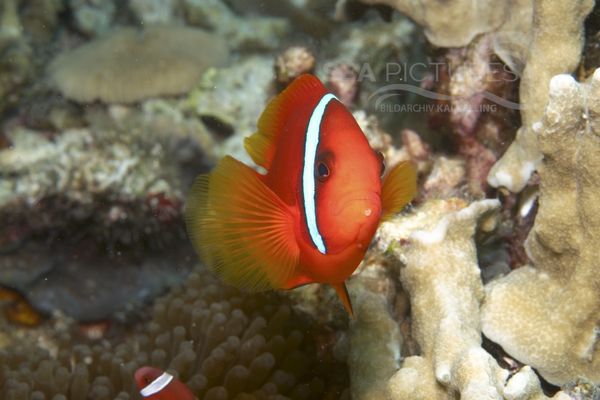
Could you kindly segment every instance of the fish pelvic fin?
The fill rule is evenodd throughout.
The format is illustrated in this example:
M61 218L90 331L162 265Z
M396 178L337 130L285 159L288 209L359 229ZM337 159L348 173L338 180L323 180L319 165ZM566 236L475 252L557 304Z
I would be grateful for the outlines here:
M315 76L308 74L303 74L297 78L284 90L277 96L269 102L259 119L257 125L258 131L244 140L244 146L246 150L256 164L261 166L268 170L274 157L277 144L281 135L285 133L285 125L292 115L298 112L298 109L304 107L312 102L315 102L325 94L327 90L323 84Z
M210 174L198 176L191 190L186 205L185 217L188 234L201 259L207 267L227 283L238 288L254 292L283 287L295 272L299 258L299 248L295 239L293 215L286 205L271 189L266 186L258 173L246 165L227 155L221 160Z
M334 288L344 307L350 316L351 318L355 318L354 314L353 309L349 295L345 282L335 283L330 285Z
M417 177L415 169L411 162L404 161L399 163L389 171L389 173L384 177L382 187L382 221L388 220L395 214L401 211L404 206L414 198L417 190Z

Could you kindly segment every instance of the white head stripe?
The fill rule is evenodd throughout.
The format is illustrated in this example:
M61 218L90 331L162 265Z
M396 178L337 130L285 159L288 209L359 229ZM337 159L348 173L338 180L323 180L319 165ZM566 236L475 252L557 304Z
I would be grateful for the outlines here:
M305 215L307 225L311 239L316 247L322 254L326 254L326 248L317 225L315 198L315 179L314 172L316 153L320 137L320 126L327 106L330 101L337 98L332 94L326 94L320 100L313 111L307 126L304 154L304 162L302 176L302 185Z
M156 394L163 390L172 380L173 376L166 372L165 372L157 378L147 386L142 389L139 393L144 397L148 397Z

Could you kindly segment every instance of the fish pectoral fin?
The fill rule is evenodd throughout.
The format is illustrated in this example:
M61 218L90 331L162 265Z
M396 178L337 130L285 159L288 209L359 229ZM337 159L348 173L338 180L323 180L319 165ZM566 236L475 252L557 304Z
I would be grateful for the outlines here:
M335 290L337 294L344 306L350 317L354 318L354 314L352 306L347 288L344 281L339 283L330 284Z
M382 221L388 220L395 214L402 210L403 207L414 198L417 190L417 178L415 169L409 161L404 161L399 163L384 177L382 187Z
M246 165L227 155L218 164L210 174L198 177L191 190L185 212L187 229L192 242L204 263L225 282L239 288L251 291L259 291L282 287L293 275L298 263L299 255L299 247L295 240L293 215L286 205L263 181L258 173Z
M261 166L268 170L271 165L279 138L285 131L284 127L286 123L299 109L312 101L316 102L318 98L322 97L327 91L323 84L313 75L305 74L296 79L280 94L269 102L259 119L257 125L258 131L244 140L244 146L246 150L256 164Z

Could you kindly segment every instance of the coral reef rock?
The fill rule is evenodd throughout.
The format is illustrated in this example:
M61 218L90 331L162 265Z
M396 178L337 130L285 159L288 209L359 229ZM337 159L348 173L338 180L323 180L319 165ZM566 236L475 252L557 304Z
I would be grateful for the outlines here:
M248 15L243 17L239 16L228 7L227 1L217 0L184 0L183 5L186 21L192 25L210 29L225 39L231 49L248 51L255 50L274 50L279 47L282 39L289 34L289 22L283 18L267 16Z
M540 119L548 97L547 85L550 78L556 74L572 72L578 65L583 44L583 21L593 8L594 0L559 1L545 0L513 0L500 3L489 0L474 3L469 0L452 0L441 2L437 0L360 0L368 4L386 4L407 15L423 28L430 43L440 47L464 47L480 34L491 34L494 52L517 73L522 73L520 88L522 125L515 140L503 156L492 168L488 177L489 184L495 187L503 186L514 192L522 190L541 159L534 135L531 125Z
M543 157L539 170L540 182L539 209L532 229L526 241L526 248L532 264L515 270L507 276L489 284L483 310L482 331L492 340L499 344L513 357L536 368L543 377L554 384L562 384L580 377L596 383L600 382L600 297L598 291L600 284L597 257L598 238L600 234L600 177L598 116L600 112L600 69L596 69L590 84L578 84L570 75L557 75L550 80L549 102L541 122L532 125Z
M302 74L307 73L312 73L315 67L316 59L312 51L308 48L304 46L291 46L286 49L277 56L274 67L277 81L283 86L286 86Z
M151 193L163 193L168 197L183 198L179 187L176 168L170 161L162 145L146 137L142 132L133 132L128 135L121 135L116 132L98 132L94 130L76 129L66 131L54 140L50 140L38 132L22 129L17 129L8 133L13 146L0 152L0 209L20 203L33 206L45 197L60 196L70 202L75 202L84 207L101 197L123 202L135 199L145 199ZM81 210L77 214L89 214Z
M3 40L10 39L15 39L21 37L22 33L22 28L17 9L18 4L17 0L5 0L0 10L0 45Z
M31 47L23 40L14 40L10 39L5 43L0 43L0 115L9 107L19 103L21 91L30 83L35 74L35 69L33 63L33 52ZM0 42L2 42L2 37L0 37Z
M517 98L518 76L508 70L493 53L491 36L479 36L464 48L454 48L446 50L439 63L441 67L434 80L435 93L447 93L450 99L439 99L435 101L437 107L430 111L429 124L436 132L445 133L449 136L458 154L466 160L466 166L468 189L474 196L483 197L488 189L487 178L490 169L513 139L518 121Z
M69 7L73 15L74 24L79 31L88 35L101 35L109 30L115 17L116 7L116 2L111 0L107 1L95 0L68 0Z
M174 16L176 8L176 2L173 0L129 0L129 7L138 18L143 25L154 24L166 24L174 22Z
M381 77L386 67L386 62L393 61L406 60L409 47L415 43L415 25L405 17L398 16L389 23L383 24L378 20L371 20L361 23L357 22L345 24L342 28L334 32L330 41L330 45L324 52L331 57L326 59L322 69L317 72L324 82L331 70L340 64L349 64L356 68L363 81Z
M100 319L122 308L124 304L140 301L156 295L171 283L181 280L190 266L180 270L173 269L170 264L174 257L186 257L179 249L182 245L187 248L181 215L183 200L181 173L166 140L138 127L125 133L121 131L77 129L69 130L51 139L39 132L18 128L7 132L12 147L0 151L0 283L21 290L37 309L49 313L57 308L80 320ZM171 248L168 256L159 252L166 247Z
M519 192L524 188L533 172L540 163L541 156L533 126L542 117L548 98L548 83L551 77L557 74L573 72L579 63L581 50L583 46L583 21L593 8L594 0L560 1L534 0L533 27L532 36L529 44L519 90L520 95L522 126L518 131L514 141L503 156L492 168L488 176L488 182L495 187L503 186L513 192Z
M224 127L231 127L233 134L225 139L222 144L215 149L215 155L219 158L228 154L250 165L254 164L245 150L243 144L243 139L256 131L256 123L271 95L275 94L273 84L274 77L273 62L270 57L252 56L238 60L235 64L225 68L208 70L204 75L198 85L183 102L182 106L188 114L198 116L204 120L212 121L212 125Z
M65 96L78 102L90 102L96 100L107 102L135 102L147 97L182 94L191 90L208 67L223 64L228 56L227 46L221 38L198 29L172 26L153 26L140 32L132 28L122 28L76 49L60 55L49 66L49 81Z
M437 0L360 0L368 4L385 4L394 8L407 15L423 28L427 39L433 44L439 47L461 47L467 45L472 39L481 34L500 30L513 18L521 18L528 16L522 12L522 8L531 8L530 2L522 0L512 0L500 3L490 0L479 1L475 3L469 0L452 0L441 2Z
M408 293L410 300L412 327L412 336L418 344L420 354L401 359L400 348L401 342L396 323L386 296L376 290L359 294L355 302L356 320L350 324L348 360L351 380L351 390L356 399L411 399L415 400L452 399L475 400L490 399L545 399L538 380L530 367L524 367L507 381L508 375L481 346L480 307L484 294L473 236L478 224L480 229L486 231L494 228L489 222L501 204L496 200L481 200L468 205L462 199L430 200L409 215L401 216L382 225L376 245L379 251L391 255L399 272L402 286ZM562 392L555 398L566 398Z

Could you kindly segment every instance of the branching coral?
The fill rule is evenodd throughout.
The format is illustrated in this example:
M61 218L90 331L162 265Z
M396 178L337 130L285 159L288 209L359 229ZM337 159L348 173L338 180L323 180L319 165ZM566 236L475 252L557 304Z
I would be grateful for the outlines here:
M397 326L385 297L376 290L362 292L355 301L357 319L350 327L349 363L352 392L360 399L473 399L544 399L537 377L527 366L506 382L508 371L501 369L493 358L481 347L480 308L484 293L477 261L475 245L472 237L479 220L481 229L486 230L493 228L489 214L499 207L497 200L484 200L467 205L460 199L441 201L430 201L410 215L401 217L382 226L377 247L391 254L400 264L400 279L410 298L412 327L412 335L420 348L420 355L406 357L400 363L400 343ZM564 394L559 394L556 398L564 398Z
M543 158L539 171L541 177L539 208L534 224L525 245L533 265L517 269L504 278L489 284L483 311L483 331L489 338L498 343L513 357L534 367L548 380L556 384L563 384L578 377L583 377L594 382L600 382L600 275L598 271L597 245L600 232L600 165L598 159L599 146L597 124L600 113L600 68L594 74L590 84L579 84L569 75L557 75L551 79L549 89L549 101L541 121L533 126Z
M107 102L135 102L147 97L180 94L191 90L208 67L224 63L228 53L226 43L220 38L198 29L172 26L155 26L139 32L131 28L119 29L106 36L57 57L49 67L49 82L68 98L82 102L90 102L98 99Z
M80 399L139 399L133 381L133 373L139 366L148 364L174 373L187 384L199 399L227 399L280 398L309 399L327 397L326 385L333 369L331 363L318 363L310 355L316 353L314 344L306 334L306 326L284 305L277 306L277 300L259 296L250 297L226 288L204 273L193 273L185 286L163 298L155 306L154 317L145 330L115 347L105 343L92 346L78 345L71 348L69 334L59 339L59 346L54 357L26 341L14 344L0 351L0 393L3 399L59 398Z
M495 187L503 186L514 192L518 192L522 190L541 160L541 155L536 142L536 136L532 125L541 118L548 98L548 83L551 77L557 74L572 72L578 64L583 43L583 22L594 4L593 0L561 1L535 0L532 37L529 44L520 86L520 94L522 125L514 141L503 156L493 167L488 177L488 182Z

